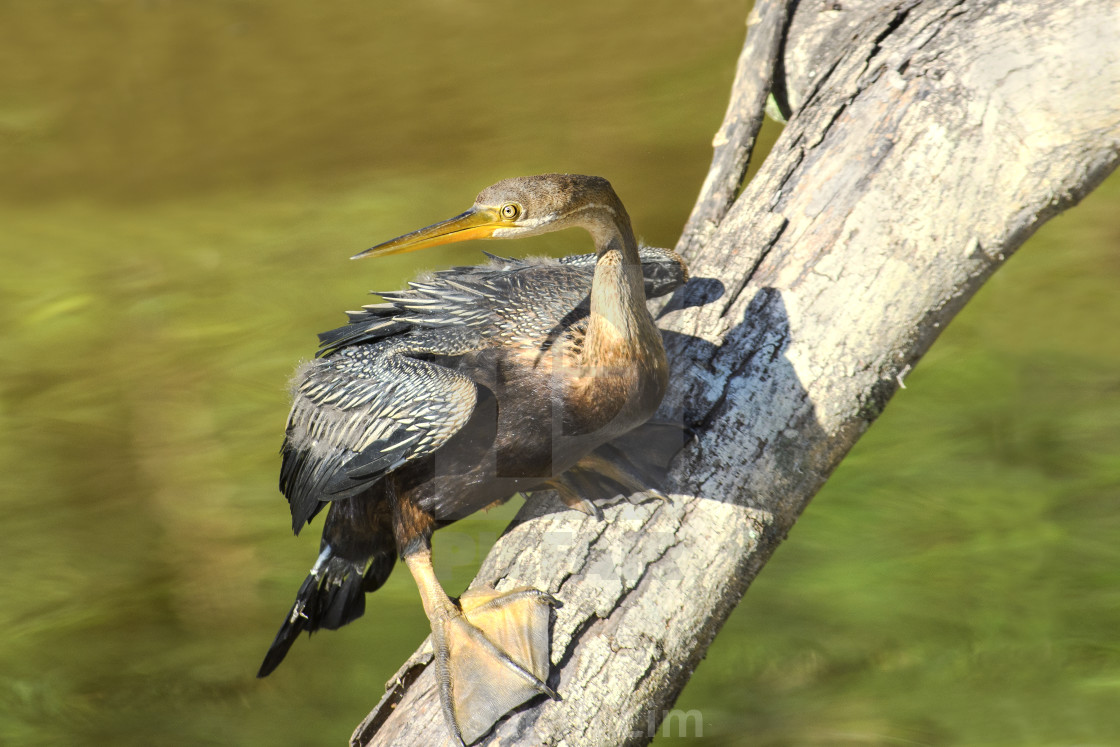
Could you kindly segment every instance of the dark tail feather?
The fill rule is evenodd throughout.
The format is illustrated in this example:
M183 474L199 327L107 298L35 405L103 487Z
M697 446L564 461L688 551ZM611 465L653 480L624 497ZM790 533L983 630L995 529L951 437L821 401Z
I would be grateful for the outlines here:
M391 549L387 552L378 552L363 561L356 562L334 555L330 546L326 544L315 565L297 593L296 600L270 647L258 672L257 677L266 677L281 663L295 641L304 630L309 634L321 629L336 629L362 616L365 610L365 594L376 590L387 580L395 562L395 552Z

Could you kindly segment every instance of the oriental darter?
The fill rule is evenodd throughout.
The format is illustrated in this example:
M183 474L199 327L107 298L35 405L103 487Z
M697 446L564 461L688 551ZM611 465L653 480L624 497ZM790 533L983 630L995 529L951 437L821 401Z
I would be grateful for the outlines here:
M282 458L280 488L289 501L295 532L329 503L319 556L258 672L265 677L280 663L301 631L340 627L364 613L364 595L382 586L400 555L415 579L430 623L442 708L453 735L469 744L481 738L503 714L538 694L558 697L548 685L550 595L535 589L466 592L456 601L445 593L433 572L430 539L434 530L520 492L555 488L568 505L597 513L587 497L600 484L632 490L649 487L645 454L674 439L649 421L666 391L668 369L661 336L646 307L646 297L670 292L688 279L683 260L670 250L638 247L626 210L607 180L591 176L553 174L504 180L480 192L473 206L461 215L373 247L354 257L381 256L476 238L518 238L577 226L589 231L596 253L555 260L511 260L491 256L490 265L454 268L414 281L407 290L381 294L385 302L350 313L350 324L322 335L318 358L297 371ZM631 437L648 429L637 449ZM619 446L630 433L631 446Z

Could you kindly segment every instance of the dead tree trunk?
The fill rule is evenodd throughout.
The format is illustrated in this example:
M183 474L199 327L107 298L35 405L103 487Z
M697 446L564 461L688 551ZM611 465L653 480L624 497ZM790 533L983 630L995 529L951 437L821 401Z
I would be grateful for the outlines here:
M663 413L687 422L698 434L673 465L672 500L614 505L602 521L531 501L486 559L473 585L541 588L560 598L553 640L554 685L564 700L533 702L501 722L483 744L609 745L646 743L732 609L815 492L897 389L902 379L971 295L1040 224L1082 198L1117 165L1120 149L1120 8L1103 0L802 0L786 33L791 0L758 0L726 120L716 137L712 170L679 245L696 279L671 301L661 320L674 370ZM450 743L423 648L404 666L386 696L354 734L354 744L436 745ZM773 70L778 104L793 113L779 141L753 181L740 188Z

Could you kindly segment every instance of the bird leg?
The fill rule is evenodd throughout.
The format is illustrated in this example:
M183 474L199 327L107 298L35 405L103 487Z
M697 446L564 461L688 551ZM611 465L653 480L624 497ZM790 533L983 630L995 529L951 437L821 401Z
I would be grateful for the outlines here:
M418 586L430 624L441 703L447 721L455 735L466 744L471 744L487 733L497 720L514 708L541 693L559 700L558 695L544 683L548 676L550 643L549 628L550 606L558 603L553 597L536 589L522 588L503 593L492 590L467 591L456 603L447 596L433 573L430 549L425 548L403 558Z

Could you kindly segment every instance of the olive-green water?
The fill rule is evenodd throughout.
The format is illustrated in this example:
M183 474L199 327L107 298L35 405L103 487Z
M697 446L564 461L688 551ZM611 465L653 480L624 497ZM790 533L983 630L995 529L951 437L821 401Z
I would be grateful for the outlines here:
M355 250L465 209L478 189L503 176L561 170L609 176L648 243L673 244L704 176L743 32L745 3L639 1L535 4L425 0L410 3L121 0L0 4L0 468L4 477L0 500L0 744L341 744L382 691L383 683L427 632L412 580L397 572L354 626L299 642L272 678L255 680L256 667L317 551L317 527L294 540L276 481L289 373L369 290L396 287L417 269L481 259L477 245L358 264L346 260ZM1008 263L951 326L809 509L716 641L676 707L696 711L682 744L1116 744L1120 738L1120 181L1114 178L1078 208L1052 222ZM453 593L464 587L513 507L442 531L437 550L441 577ZM585 251L586 237L570 233L518 244L482 245L510 253Z

